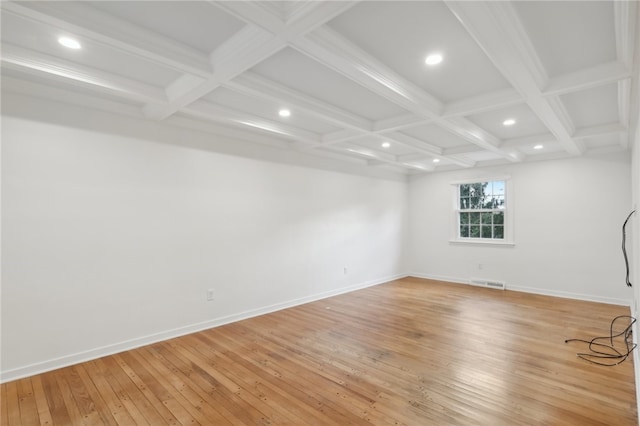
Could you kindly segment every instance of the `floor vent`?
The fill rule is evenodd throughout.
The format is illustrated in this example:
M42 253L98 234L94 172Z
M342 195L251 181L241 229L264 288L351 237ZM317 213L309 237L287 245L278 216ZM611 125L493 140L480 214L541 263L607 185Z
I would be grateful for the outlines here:
M500 281L480 279L473 278L468 282L472 285L479 286L496 289L503 290L507 289L506 288L506 284L505 283Z

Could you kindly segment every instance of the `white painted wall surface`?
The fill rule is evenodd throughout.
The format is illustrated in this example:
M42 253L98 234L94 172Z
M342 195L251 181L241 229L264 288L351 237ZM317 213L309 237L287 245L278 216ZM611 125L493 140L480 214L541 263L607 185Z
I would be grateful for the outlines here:
M68 122L72 112L78 113L78 128L8 116L2 121L2 231L2 379L8 380L241 318L402 276L407 199L407 183L240 158L150 140L171 135L205 144L214 136L157 126L150 131L139 130L150 139L92 131L92 119L98 129L107 121L124 134L125 118L98 113L84 115L80 110L57 104ZM206 302L206 289L215 289L215 301ZM36 111L45 104L22 99Z
M530 163L426 175L410 181L409 209L410 249L411 257L409 267L412 274L464 282L473 277L504 281L508 288L540 293L625 304L632 300L632 291L624 284L624 263L621 250L621 226L631 207L631 163L628 153L610 155L605 159L583 158ZM514 189L515 247L505 247L458 245L449 243L452 214L452 181L489 177L509 174Z

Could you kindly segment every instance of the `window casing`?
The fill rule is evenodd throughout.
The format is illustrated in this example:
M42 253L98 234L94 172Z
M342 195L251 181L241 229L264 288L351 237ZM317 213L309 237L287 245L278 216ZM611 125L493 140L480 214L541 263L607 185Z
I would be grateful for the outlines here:
M513 245L513 230L511 192L510 183L506 177L485 179L480 179L472 181L455 182L455 200L452 242L463 243L506 244Z

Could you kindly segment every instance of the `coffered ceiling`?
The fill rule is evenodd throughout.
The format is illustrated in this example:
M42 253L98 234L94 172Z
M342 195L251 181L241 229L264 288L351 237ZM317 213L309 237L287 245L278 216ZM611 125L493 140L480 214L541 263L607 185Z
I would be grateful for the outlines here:
M639 5L637 1L408 1L122 1L62 2L2 1L2 92L17 92L175 125L204 129L218 136L233 133L234 139L266 144L286 152L291 150L357 165L409 174L629 150L639 95L637 86ZM81 45L74 49L59 44L60 37L69 37ZM441 55L440 64L426 64L427 56Z

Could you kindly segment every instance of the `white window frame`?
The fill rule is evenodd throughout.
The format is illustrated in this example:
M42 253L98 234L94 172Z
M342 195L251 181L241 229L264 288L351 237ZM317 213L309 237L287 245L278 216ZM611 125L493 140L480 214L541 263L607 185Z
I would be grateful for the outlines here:
M468 179L450 182L452 186L453 200L451 220L451 232L450 243L455 244L478 245L505 246L515 246L514 231L514 186L510 176L506 175L499 176L477 177L472 179ZM460 232L459 215L460 211L459 200L459 185L485 182L492 181L505 181L505 197L504 216L504 239L472 238L460 238Z

